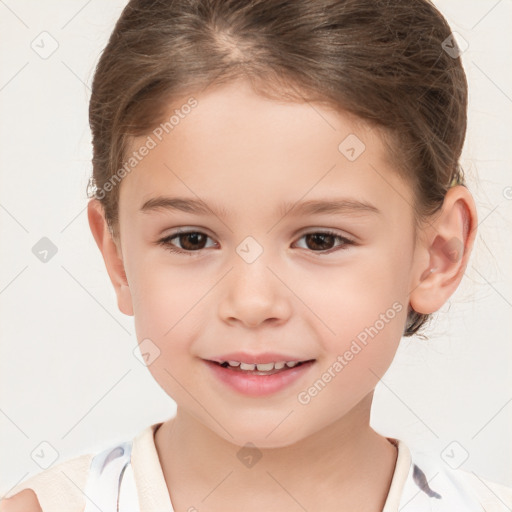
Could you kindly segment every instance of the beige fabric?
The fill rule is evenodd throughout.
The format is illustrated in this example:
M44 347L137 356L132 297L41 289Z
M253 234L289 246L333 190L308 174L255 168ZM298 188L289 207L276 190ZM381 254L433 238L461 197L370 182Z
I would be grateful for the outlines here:
M94 454L87 454L58 464L30 478L9 491L7 498L26 488L32 488L38 496L44 512L82 512L86 503L84 492L91 460ZM132 450L132 465L139 496L141 512L172 512L172 506L154 441L154 434L161 422L147 427L134 438ZM464 484L468 492L477 498L486 512L504 512L512 510L512 488L503 486L462 470L456 470L457 476ZM403 441L387 438L398 446L398 457L387 500L383 512L397 512L405 482L411 466L411 452ZM3 489L2 496L7 491Z
M44 512L82 512L85 507L85 497L83 493L86 483L91 460L94 456L90 454L68 460L51 467L30 478L13 488L5 497L9 497L26 488L30 488L35 491ZM6 493L6 489L2 489L2 496Z
M398 450L397 460L388 495L382 512L397 512L398 510L403 488L411 465L411 455L410 451L403 441L390 438L386 438L391 442L397 446Z
M162 423L159 423L147 428L138 435L134 440L132 450L132 464L134 476L139 494L139 499L141 512L160 512L173 510L162 469L159 460L154 440L154 434L156 430Z

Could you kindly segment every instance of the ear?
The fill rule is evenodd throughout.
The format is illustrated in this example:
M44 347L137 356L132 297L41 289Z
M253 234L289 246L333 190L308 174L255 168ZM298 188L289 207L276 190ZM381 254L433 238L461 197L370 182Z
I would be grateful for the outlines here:
M410 306L417 312L423 314L432 313L440 309L457 288L464 274L476 236L477 220L476 208L472 195L466 187L459 185L451 188L447 191L441 211L437 213L427 222L418 235L410 297Z
M116 242L113 238L105 218L103 208L99 200L93 199L88 202L88 218L91 231L103 257L107 271L116 293L120 311L126 315L133 316L133 307L131 294L124 268L123 260L120 245L120 241Z

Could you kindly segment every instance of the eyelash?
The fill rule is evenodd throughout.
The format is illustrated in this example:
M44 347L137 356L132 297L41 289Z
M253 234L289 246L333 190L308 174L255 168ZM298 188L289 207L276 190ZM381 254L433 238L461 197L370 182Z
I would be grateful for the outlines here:
M205 233L198 231L180 231L163 238L156 243L163 246L167 250L173 253L182 254L189 256L194 256L200 253L203 249L193 251L178 249L170 241L180 236L192 234L198 234L205 235L209 238ZM313 251L310 252L321 254L330 254L339 250L346 250L351 245L355 245L354 241L329 230L323 231L314 231L303 234L299 239L299 240L309 235L325 235L333 237L344 243L340 246L329 250Z

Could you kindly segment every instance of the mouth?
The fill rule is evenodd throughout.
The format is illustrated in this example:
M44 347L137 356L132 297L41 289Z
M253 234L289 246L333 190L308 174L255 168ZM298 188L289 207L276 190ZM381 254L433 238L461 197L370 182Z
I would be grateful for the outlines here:
M213 378L213 386L217 386L217 382L221 383L222 389L228 388L237 393L252 397L260 397L267 396L296 387L302 382L302 387L307 382L311 380L317 360L312 358L306 359L291 353L277 352L268 352L252 353L244 351L220 354L209 359L203 359Z
M279 373L284 373L304 365L308 365L314 362L316 359L308 359L310 360L296 361L282 361L263 363L246 363L239 361L215 361L209 360L207 361L218 366L237 373L251 375L269 376Z
M232 359L228 361L220 360L203 360L210 369L215 380L221 383L237 393L253 397L264 397L282 391L307 379L311 369L316 362L316 359L267 362L263 363L248 363Z

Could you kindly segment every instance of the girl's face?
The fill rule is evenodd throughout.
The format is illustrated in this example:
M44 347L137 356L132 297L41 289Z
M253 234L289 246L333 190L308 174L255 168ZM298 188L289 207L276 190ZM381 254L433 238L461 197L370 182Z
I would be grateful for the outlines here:
M288 446L342 420L364 398L369 396L392 361L404 329L411 288L415 252L411 190L388 164L384 147L376 132L361 126L349 118L316 105L279 102L259 97L245 84L237 83L196 96L197 106L180 109L177 103L173 128L154 132L135 141L130 150L146 155L123 180L120 191L120 234L122 255L128 286L118 300L123 313L134 314L137 337L155 379L187 414L228 441L242 445L250 441L260 447ZM270 376L246 374L211 362L225 357L244 362L314 361ZM366 203L369 207L305 208L313 202ZM202 202L213 211L194 209L184 201ZM174 236L178 230L195 234ZM174 208L165 207L178 198Z

